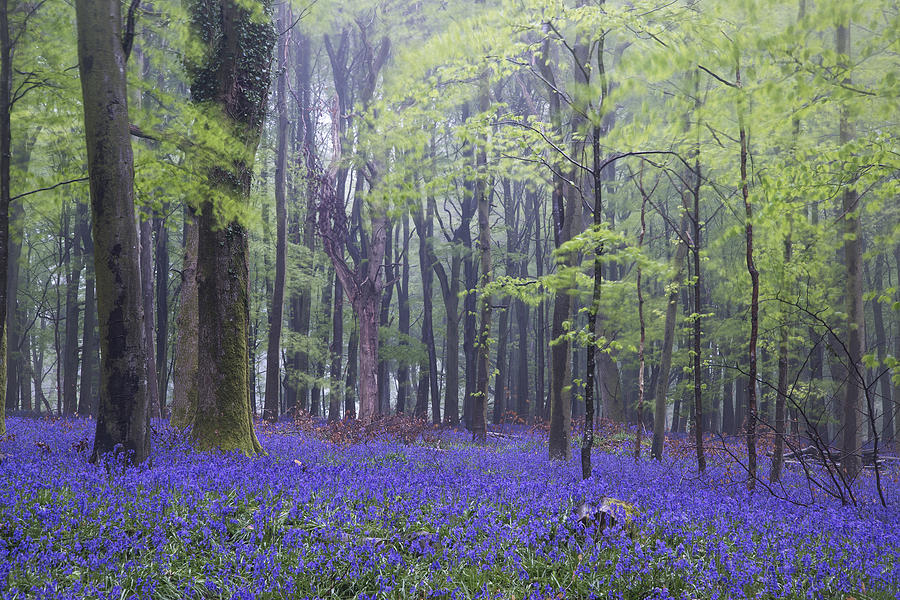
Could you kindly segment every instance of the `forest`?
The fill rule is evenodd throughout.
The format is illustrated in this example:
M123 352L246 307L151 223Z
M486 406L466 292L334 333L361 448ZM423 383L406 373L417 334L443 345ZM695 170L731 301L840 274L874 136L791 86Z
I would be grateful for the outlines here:
M0 0L0 598L895 598L900 591L900 5L895 0L148 0Z

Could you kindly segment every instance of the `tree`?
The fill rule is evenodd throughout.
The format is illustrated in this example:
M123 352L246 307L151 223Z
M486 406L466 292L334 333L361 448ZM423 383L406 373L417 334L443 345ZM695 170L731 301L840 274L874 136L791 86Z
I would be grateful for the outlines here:
M197 0L191 3L191 24L202 54L190 56L188 67L191 78L191 95L208 127L214 122L222 123L235 150L233 155L218 155L215 164L206 165L208 181L202 189L198 222L198 350L197 409L192 426L192 440L199 449L219 448L254 455L262 450L253 428L253 408L250 404L248 331L249 309L248 230L239 217L223 210L223 204L245 205L250 189L254 154L259 141L268 95L271 62L275 43L275 31L268 15L269 3L259 0L237 2L233 0Z
M287 32L283 34L281 46L278 52L278 76L276 85L277 139L275 174L276 232L276 259L274 287L269 314L269 339L268 337L264 418L274 420L278 414L281 382L280 371L280 344L284 303L284 295L286 263L286 211L287 143L289 135L289 129L287 113L286 66L290 36ZM279 24L281 29L286 28L289 22L286 4L284 2L279 10Z
M100 401L92 457L96 461L108 452L124 450L129 460L139 463L148 458L150 453L149 408L146 393L146 362L141 299L141 280L134 206L133 159L129 129L125 65L132 41L135 0L129 13L129 25L123 37L120 0L77 0L76 5L79 66L83 98L84 121L90 185L101 358L100 377ZM0 265L4 278L6 265Z

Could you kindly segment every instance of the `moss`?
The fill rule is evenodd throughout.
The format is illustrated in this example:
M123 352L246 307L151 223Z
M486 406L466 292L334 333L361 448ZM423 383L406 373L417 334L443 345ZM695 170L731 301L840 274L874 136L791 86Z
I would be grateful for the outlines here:
M200 386L197 411L192 430L192 438L198 450L221 449L227 451L237 450L248 456L256 456L262 449L253 429L249 392L248 359L248 271L246 263L246 230L237 224L232 224L222 230L201 232L200 262L209 262L200 266L207 286L214 286L213 290L201 288L200 316L201 342ZM219 306L210 305L202 299L210 294L220 299ZM201 224L209 224L211 220L201 219ZM211 340L216 345L209 347Z

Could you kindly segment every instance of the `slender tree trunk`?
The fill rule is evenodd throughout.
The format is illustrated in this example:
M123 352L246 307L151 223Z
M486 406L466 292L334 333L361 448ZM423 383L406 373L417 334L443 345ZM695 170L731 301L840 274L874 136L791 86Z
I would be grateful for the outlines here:
M433 276L438 270L442 288L447 287L447 292L443 294L445 301L449 299L449 287L443 267L437 260L432 247L435 202L431 196L427 198L427 213L423 216L420 208L414 215L414 221L419 240L419 256L423 293L423 321L421 339L427 350L427 361L420 364L420 379L417 397L415 416L424 418L427 410L428 387L430 388L432 403L432 421L436 424L441 422L440 393L438 388L437 355L434 338L433 323L433 301L432 296ZM457 330L456 323L455 306L452 316L449 310L451 306L447 304L447 336ZM423 377L424 372L427 376Z
M492 313L492 297L484 291L492 279L490 215L491 193L483 172L487 162L485 150L483 146L477 151L476 168L478 175L475 185L475 192L477 203L479 233L480 275L478 297L480 308L479 330L477 340L478 359L477 370L477 389L474 397L472 427L473 439L481 443L486 442L486 413L488 401L490 370L490 337ZM488 107L488 96L486 91L482 95L480 108L483 113ZM503 394L499 388L495 394Z
M313 417L325 416L325 410L323 396L323 387L322 383L325 371L325 361L317 358L314 362L314 366L315 382L311 390L311 405L310 412ZM327 279L327 284L323 287L320 304L321 318L316 325L316 330L322 333L316 334L322 336L322 341L327 347L329 344L329 336L326 324L331 321L332 298L331 295L333 288L332 280L334 277L329 275Z
M402 348L408 346L410 326L409 283L410 276L408 255L410 234L409 227L409 213L404 213L402 220L402 234L403 238L401 255L396 257L395 262L402 264L400 280L398 287L399 325L400 340L398 345ZM407 401L410 388L409 364L405 358L401 357L397 374L397 413L408 412Z
M77 0L76 6L79 66L82 88L91 200L101 357L100 402L92 458L96 461L108 452L123 450L136 464L149 457L150 447L146 360L141 299L141 278L134 206L133 177L133 158L130 141L125 68L126 57L122 42L120 2L116 0ZM6 265L0 263L0 270L5 278ZM0 306L6 306L4 297Z
M31 412L33 408L32 403L31 384L33 376L33 367L31 361L30 337L27 333L20 338L21 344L20 351L22 368L22 372L19 378L20 389L21 407L24 412ZM19 322L24 323L26 315L24 309L19 308Z
M78 238L82 246L82 253L86 262L85 277L85 311L82 340L83 346L82 352L81 375L78 409L79 414L96 416L97 403L98 399L96 381L99 362L99 340L97 334L97 307L95 295L94 256L94 247L91 235L91 225L89 218L81 223Z
M381 295L379 322L379 328L387 328L390 320L390 309L393 298L394 283L393 254L393 227L391 221L386 221L386 228L384 258L384 277L387 282ZM378 356L377 368L378 372L378 401L376 405L377 414L390 414L390 361Z
M788 394L789 340L790 329L786 313L781 318L779 337L777 391L775 406L775 440L769 478L772 483L780 480L783 463L784 437L786 429L785 418L785 405ZM792 245L790 229L784 241L783 257L785 270L792 260Z
M701 318L702 311L701 296L701 276L700 261L701 235L699 205L701 178L698 139L695 151L694 173L694 184L692 192L693 200L693 234L692 253L694 266L693 305L694 314L693 323L693 373L694 395L694 432L698 470L701 472L705 471L706 463L703 441L703 412L702 391ZM699 103L699 82L695 87L695 93Z
M881 374L879 384L881 399L882 432L881 437L885 445L892 444L894 440L894 428L895 424L893 418L891 378L889 370ZM887 355L887 338L882 305L877 296L872 303L873 323L875 331L875 338L880 368L884 368ZM873 290L879 292L885 289L883 280L885 261L884 254L879 253L875 256Z
M345 388L345 417L355 417L357 414L356 402L357 394L357 381L359 330L357 320L354 320L348 342L348 361L347 374Z
M169 269L168 232L164 218L159 217L154 220L155 238L156 292L156 362L158 373L158 386L161 417L166 414L167 393L169 380L168 357L169 315L169 302L168 293Z
M638 263L636 280L637 290L639 323L638 370L638 391L637 414L637 428L634 455L636 459L640 459L643 428L644 388L645 358L644 354L645 346L645 323L643 307L644 303L642 284L642 269ZM641 225L638 243L638 251L642 249L646 229L645 220L645 210L646 200L642 199L640 221Z
M684 275L684 265L687 252L687 245L679 238L672 266L673 274L668 289L664 330L663 345L660 355L660 363L654 395L654 428L651 452L652 457L658 460L662 459L664 447L666 415L666 400L669 383L669 372L671 368L672 354L674 344L675 328L678 306L679 291ZM682 216L681 231L686 233L687 227L687 214ZM677 413L673 416L677 420Z
M546 306L542 298L536 308L537 315L535 343L536 355L535 396L534 419L544 419L546 415L545 401L546 397L545 374L546 370L545 359ZM543 268L544 262L544 249L541 226L544 217L538 195L533 194L533 210L535 214L535 252L536 274L537 279L542 279L544 272Z
M757 351L759 316L759 273L755 265L753 250L753 223L752 208L749 198L749 188L747 172L748 148L742 110L739 103L740 139L740 171L741 191L745 209L746 264L751 280L751 303L750 307L751 327L749 342L749 371L747 413L747 430L746 434L748 457L748 486L751 490L755 488L757 475L756 425L758 420L756 387L757 377ZM737 86L741 87L740 65L736 71Z
M864 381L862 360L864 351L865 332L865 319L863 307L862 260L861 244L862 240L859 199L854 180L843 185L842 202L844 229L844 247L846 267L847 339L849 379L845 388L846 393L842 409L842 446L841 467L848 479L852 480L861 469L860 444L861 432L860 421ZM837 24L836 43L840 61L849 63L850 45L850 31L849 22ZM842 105L840 117L839 134L841 144L848 144L854 136L848 108ZM844 78L843 83L849 86L851 82L849 75Z
M78 300L83 259L80 245L77 241L77 235L81 222L86 220L87 207L83 204L78 204L76 208L76 219L72 239L69 243L72 257L67 278L66 303L66 324L63 363L63 384L64 412L68 415L75 414L78 408L77 385L79 354L79 320L80 308Z
M283 316L286 267L286 219L287 143L290 134L287 113L286 69L288 47L291 39L289 33L283 33L278 53L278 76L276 86L276 108L277 116L275 172L276 234L276 259L274 287L269 314L269 329L267 351L266 383L263 418L274 421L278 416L281 384L281 347L280 343ZM289 22L287 4L283 2L279 9L279 30L285 30Z
M335 276L332 315L332 338L329 350L331 357L329 377L329 403L328 420L332 422L340 420L340 413L343 396L341 379L342 373L343 327L343 288L339 278Z

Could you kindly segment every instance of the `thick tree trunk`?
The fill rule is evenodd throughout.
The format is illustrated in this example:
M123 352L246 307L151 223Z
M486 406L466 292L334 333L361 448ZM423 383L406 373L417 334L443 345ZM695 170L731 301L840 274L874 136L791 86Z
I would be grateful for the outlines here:
M263 417L268 420L276 420L280 403L281 375L281 335L283 315L286 267L286 219L287 143L290 134L287 111L286 71L287 53L291 35L284 32L278 52L278 76L276 86L276 110L277 114L275 174L276 234L276 258L274 288L268 318L269 328L267 350L266 384ZM279 9L279 29L286 29L289 23L287 6L284 2Z
M669 383L669 372L671 368L672 354L674 344L675 328L678 306L679 291L684 275L684 266L687 253L687 245L679 238L672 266L673 273L668 290L663 339L663 345L660 355L660 362L654 395L654 429L651 450L651 456L658 460L662 459L664 447L666 415L666 400ZM686 213L682 218L681 225L681 231L686 233L687 223Z
M185 428L193 422L197 406L198 336L198 317L199 313L197 275L197 261L199 241L199 232L194 211L186 205L184 213L184 248L179 309L176 319L177 333L175 355L174 382L174 396L171 423L175 428Z
M82 88L91 200L101 357L100 400L92 460L97 460L108 452L123 450L136 464L144 461L150 453L149 412L146 391L147 379L138 242L135 221L133 182L133 158L130 141L125 68L126 58L122 44L120 0L77 0L76 5L79 66ZM6 274L6 264L0 264L0 273ZM0 306L6 307L4 297Z
M244 227L236 223L223 226L216 219L212 203L207 201L202 207L198 222L199 239L198 250L198 371L197 378L198 402L192 429L192 438L198 449L220 448L224 450L238 450L249 456L259 453L261 449L254 433L249 399L248 296L248 234Z
M224 194L239 203L246 203L250 192L253 156L258 144L268 96L271 58L276 37L272 23L251 14L255 10L264 11L262 2L220 2L194 6L192 21L195 34L205 43L204 64L191 66L191 96L202 108L226 116L236 133L232 143L244 147L247 159L236 161L222 157L221 164L209 170L209 184L198 221L199 238L198 253L198 407L192 427L192 440L199 449L239 450L247 455L256 455L262 450L253 428L253 407L250 403L249 352L249 295L248 232L240 222L220 218L212 194Z
M354 307L359 323L359 419L364 420L370 420L378 414L378 394L377 371L378 341L378 317L380 305L380 294L371 289L359 294L354 303Z

